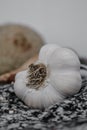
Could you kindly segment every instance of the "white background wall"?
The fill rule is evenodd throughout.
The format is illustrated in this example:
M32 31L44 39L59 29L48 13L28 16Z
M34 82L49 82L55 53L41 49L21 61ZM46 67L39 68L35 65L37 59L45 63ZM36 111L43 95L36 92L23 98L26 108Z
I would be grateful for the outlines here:
M59 45L72 47L73 48L80 54L84 56L87 56L87 0L0 0L0 24L7 23L7 22L9 23L13 22L25 24L30 26L34 28L39 32L40 32L45 39L47 43L58 43Z

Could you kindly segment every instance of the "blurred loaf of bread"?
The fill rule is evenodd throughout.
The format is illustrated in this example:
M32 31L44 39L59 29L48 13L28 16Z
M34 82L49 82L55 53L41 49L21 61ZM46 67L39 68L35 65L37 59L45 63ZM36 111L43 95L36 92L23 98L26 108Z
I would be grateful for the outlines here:
M35 31L29 27L23 25L13 24L8 24L0 26L0 75L6 73L10 71L18 68L19 67L28 60L32 57L38 53L41 47L44 43L44 41L42 37Z

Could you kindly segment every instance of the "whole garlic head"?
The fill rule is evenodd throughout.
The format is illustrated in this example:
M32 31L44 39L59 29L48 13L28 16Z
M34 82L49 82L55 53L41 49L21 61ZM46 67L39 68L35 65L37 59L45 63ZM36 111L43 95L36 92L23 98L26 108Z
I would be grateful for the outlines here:
M47 44L42 47L39 54L38 61L33 64L31 64L27 70L20 72L16 75L15 80L14 86L14 90L16 94L20 99L24 101L24 103L30 107L37 108L45 108L56 103L59 103L64 100L65 97L68 96L72 95L76 93L80 90L81 86L81 80L80 67L80 63L78 57L72 50L65 48L59 47L58 45L54 44Z

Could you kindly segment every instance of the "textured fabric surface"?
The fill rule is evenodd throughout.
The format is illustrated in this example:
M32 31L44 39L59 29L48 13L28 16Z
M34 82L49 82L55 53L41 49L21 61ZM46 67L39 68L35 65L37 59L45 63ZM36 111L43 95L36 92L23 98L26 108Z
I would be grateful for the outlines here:
M67 97L60 105L56 104L52 106L51 106L47 109L42 110L29 108L20 100L17 97L14 92L13 88L13 84L8 84L6 85L0 84L0 130L5 130L3 129L10 130L22 130L20 129L31 130L67 130L71 129L72 130L87 130L87 67L83 61L83 64L81 64L82 83L82 87L80 91L75 95L71 97Z

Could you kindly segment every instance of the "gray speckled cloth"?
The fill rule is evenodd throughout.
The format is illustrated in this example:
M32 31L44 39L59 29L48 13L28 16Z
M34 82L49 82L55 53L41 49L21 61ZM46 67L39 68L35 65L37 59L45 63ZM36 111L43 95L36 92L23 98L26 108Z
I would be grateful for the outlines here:
M28 108L22 101L17 98L14 92L13 88L13 84L9 84L5 85L1 84L0 87L0 130L5 130L3 129L10 130L19 130L23 129L24 130L71 130L87 130L87 68L85 60L81 59L81 63L82 83L82 87L80 91L80 92L73 96L66 99L60 104L56 104L52 106L47 109L43 110L35 109Z

